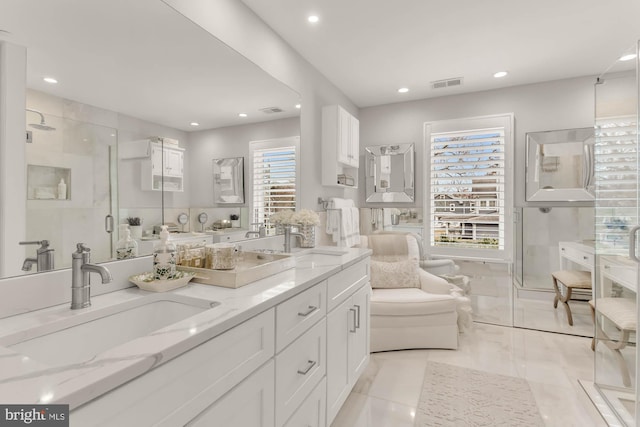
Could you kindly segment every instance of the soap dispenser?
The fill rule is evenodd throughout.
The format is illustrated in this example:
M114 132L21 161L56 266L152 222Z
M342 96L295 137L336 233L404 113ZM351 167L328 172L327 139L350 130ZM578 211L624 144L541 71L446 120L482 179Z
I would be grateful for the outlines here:
M154 280L168 280L174 278L176 271L176 245L169 241L169 233L166 225L161 225L160 240L154 247L153 256L153 264Z
M128 224L121 224L119 228L119 234L120 238L116 245L116 256L117 260L133 258L137 257L138 253L138 247L137 243L131 236L131 231L129 228Z
M63 178L61 178L59 183L57 186L57 198L61 200L63 200L67 199L67 186Z

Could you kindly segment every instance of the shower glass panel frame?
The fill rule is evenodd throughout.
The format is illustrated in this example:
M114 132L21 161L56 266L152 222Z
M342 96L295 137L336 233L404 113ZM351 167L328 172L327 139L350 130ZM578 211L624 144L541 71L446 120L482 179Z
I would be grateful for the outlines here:
M105 228L105 217L112 214L117 224L118 200L117 175L118 171L117 157L118 132L115 128L43 113L47 124L55 128L51 130L32 130L32 142L26 144L25 161L25 172L30 165L37 165L43 170L51 169L64 172L67 193L65 198L50 197L47 193L54 192L60 178L56 175L48 184L45 176L28 185L27 191L40 191L41 197L27 197L25 208L26 223L25 240L49 240L54 252L56 270L71 267L71 254L76 248L76 243L82 242L91 248L92 262L106 262L114 259L113 249L117 238L116 233L108 233ZM38 188L29 188L34 183Z
M596 276L594 293L596 329L594 360L594 388L606 404L609 411L613 412L623 425L638 426L638 363L635 327L629 325L638 323L638 263L632 259L638 252L638 247L630 247L631 237L640 221L639 211L638 128L639 95L638 90L638 57L633 61L618 61L598 78L595 88L595 183L596 187L595 220ZM638 43L631 51L638 54ZM627 334L624 329L633 331Z

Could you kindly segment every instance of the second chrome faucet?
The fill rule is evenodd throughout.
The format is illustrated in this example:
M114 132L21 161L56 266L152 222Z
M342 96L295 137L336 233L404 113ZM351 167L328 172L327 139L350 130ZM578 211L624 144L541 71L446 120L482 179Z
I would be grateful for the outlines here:
M103 266L90 263L90 248L86 247L83 243L77 243L77 251L72 254L72 296L71 309L77 309L89 307L91 305L90 298L90 273L95 273L100 274L103 284L111 282L112 278L111 274L107 268Z

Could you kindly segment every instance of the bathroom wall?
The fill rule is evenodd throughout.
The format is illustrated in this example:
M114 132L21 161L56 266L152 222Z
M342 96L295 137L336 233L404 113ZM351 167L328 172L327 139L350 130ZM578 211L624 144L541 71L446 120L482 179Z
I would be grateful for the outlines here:
M424 189L423 183L425 178L423 165L424 147L423 135L425 122L508 113L514 113L515 121L515 177L515 205L519 206L524 204L525 166L525 133L535 131L593 126L593 102L595 77L582 77L486 91L364 108L360 110L360 149L363 156L365 146L395 143L416 143L416 199L414 204L408 202L407 206L422 207ZM359 206L383 206L379 204L366 204L364 191L359 191ZM360 181L364 181L364 169L360 169Z

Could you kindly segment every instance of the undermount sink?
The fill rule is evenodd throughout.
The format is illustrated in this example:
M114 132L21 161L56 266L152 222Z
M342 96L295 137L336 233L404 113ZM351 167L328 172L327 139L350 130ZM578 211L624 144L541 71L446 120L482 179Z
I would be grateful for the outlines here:
M313 249L296 257L296 267L301 268L310 268L337 265L342 264L341 256L347 253L347 251L336 248L337 249Z
M141 337L149 335L153 332L219 305L219 303L201 299L172 294L155 294L102 309L86 311L55 322L18 332L0 339L0 345L10 348L14 351L46 365L53 367L85 362L101 353Z

